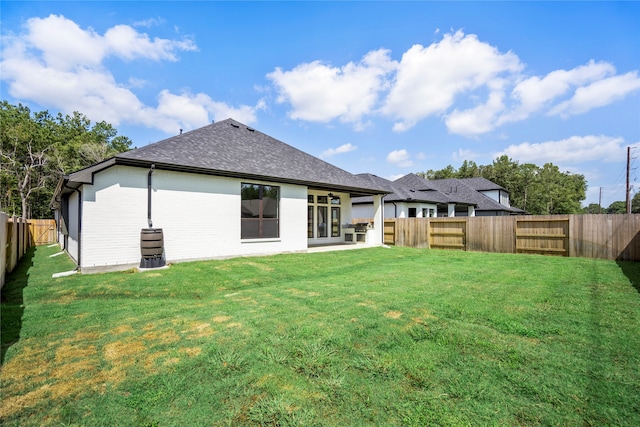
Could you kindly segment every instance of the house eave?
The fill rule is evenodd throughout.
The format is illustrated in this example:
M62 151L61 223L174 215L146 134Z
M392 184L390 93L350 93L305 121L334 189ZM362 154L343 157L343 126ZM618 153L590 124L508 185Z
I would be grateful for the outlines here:
M70 192L84 184L93 184L93 178L96 173L115 165L148 168L153 164L157 170L162 170L236 178L285 183L306 186L310 188L322 190L349 193L351 197L368 196L390 193L386 190L377 188L368 188L325 182L308 181L304 180L234 171L209 169L181 165L118 157L114 157L61 178L53 200L59 200L60 196Z
M156 170L162 170L218 176L244 179L248 179L302 185L315 189L342 192L348 192L352 197L361 196L367 196L381 194L387 194L388 191L380 189L350 186L326 182L319 182L302 180L283 177L255 174L238 171L219 170L174 164L162 163L150 161L116 157L115 164L126 166L147 168L154 164Z

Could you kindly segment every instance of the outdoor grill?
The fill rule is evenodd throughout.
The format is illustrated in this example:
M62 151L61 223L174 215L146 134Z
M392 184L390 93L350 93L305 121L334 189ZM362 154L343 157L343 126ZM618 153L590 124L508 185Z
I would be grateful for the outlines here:
M354 226L354 231L357 233L366 233L367 229L368 229L369 223L365 222L360 222L362 223L355 223Z
M366 222L359 222L361 223L344 224L343 227L345 231L345 241L350 242L354 242L354 236L355 238L355 242L366 242L366 234L370 227L370 223Z

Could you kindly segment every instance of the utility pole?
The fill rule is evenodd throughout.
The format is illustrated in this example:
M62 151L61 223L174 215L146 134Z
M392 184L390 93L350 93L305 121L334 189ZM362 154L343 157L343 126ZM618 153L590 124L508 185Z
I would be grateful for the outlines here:
M631 213L631 208L630 191L631 193L630 184L630 161L631 157L630 153L631 149L630 145L627 149L627 157L626 180L626 213L629 214Z
M599 200L598 207L599 205L598 213L601 214L602 212L602 208L601 204L602 198L602 187L600 187L599 192Z

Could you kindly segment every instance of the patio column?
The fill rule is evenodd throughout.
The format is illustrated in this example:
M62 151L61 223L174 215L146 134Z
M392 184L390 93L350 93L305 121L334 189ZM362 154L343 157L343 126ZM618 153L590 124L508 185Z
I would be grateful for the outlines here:
M373 196L373 206L374 210L373 221L374 226L372 231L367 234L367 245L382 245L382 235L384 228L384 221L383 206L382 201L383 195L378 194Z
M475 217L475 207L474 205L470 205L469 207L468 205L468 216L471 217Z
M448 206L448 216L451 217L455 217L455 203L449 203Z

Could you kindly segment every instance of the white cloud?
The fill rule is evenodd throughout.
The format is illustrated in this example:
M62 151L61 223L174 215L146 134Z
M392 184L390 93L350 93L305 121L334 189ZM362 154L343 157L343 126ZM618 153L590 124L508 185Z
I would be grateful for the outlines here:
M556 164L562 163L575 164L582 162L599 160L607 162L614 162L624 159L625 153L624 146L625 142L623 138L600 135L590 135L586 136L573 136L563 140L532 143L527 142L507 147L504 151L494 154L494 158L502 155L506 155L511 158L518 161L539 164L550 162Z
M79 66L99 66L104 58L107 48L105 40L91 29L83 30L75 22L58 15L51 15L46 18L30 18L25 25L27 32L23 39L28 46L29 50L34 49L40 52L45 67L61 70L72 69Z
M387 162L391 163L397 166L405 168L410 167L414 165L414 163L411 159L409 154L405 148L400 150L395 150L389 153L386 158Z
M138 33L134 28L126 25L118 25L108 29L103 38L109 53L126 60L130 60L142 58L149 59L157 61L162 60L177 61L176 50L185 51L194 51L198 49L193 41L187 38L180 40L174 40L155 38L152 41L147 34Z
M564 117L584 113L592 109L608 105L624 97L633 92L640 90L640 79L636 71L596 81L587 86L579 87L572 98L561 103L549 111L549 115L559 114Z
M163 18L157 17L159 18L150 18L145 20L137 21L133 23L133 26L144 27L150 27L162 25L166 22Z
M510 52L502 54L494 47L479 41L475 35L465 35L459 31L453 34L446 34L440 42L426 47L417 44L404 53L398 67L396 78L382 109L383 113L398 120L393 127L397 131L404 131L412 127L420 120L429 116L443 114L453 105L457 97L484 86L498 88L502 86L502 75L516 73L523 67L516 55Z
M543 77L534 76L525 79L516 84L512 92L512 98L518 103L512 111L502 117L501 121L506 122L526 119L531 114L539 111L555 99L565 94L573 87L580 86L604 78L615 73L615 68L610 64L602 62L596 63L591 60L588 64L569 70L556 70Z
M330 148L322 152L321 156L319 157L324 158L330 157L336 154L341 154L353 151L357 149L357 146L354 145L350 143L348 143L340 146L334 149L335 148Z
M342 67L334 67L318 61L300 64L288 72L278 68L266 75L268 79L272 80L278 90L278 103L289 103L292 108L288 115L294 119L325 123L338 118L341 122L353 124L359 129L363 128L362 117L373 112L378 99L378 94L385 86L384 76L395 67L395 62L390 60L389 51L382 49L368 53L359 63L350 62Z
M210 123L209 117L216 121L232 118L244 123L252 123L256 121L256 112L263 107L262 100L256 107L242 106L237 108L222 102L215 101L204 93L192 94L185 92L178 95L164 89L158 96L158 107L150 112L145 121L146 126L154 126L168 133L174 133L181 128L187 130L199 127Z
M32 18L25 23L25 34L3 38L2 60L0 64L1 78L7 83L9 92L14 98L32 101L41 105L54 107L65 113L80 111L93 121L106 121L116 126L121 123L140 124L174 134L180 128L187 130L210 123L210 119L219 120L231 117L246 123L256 122L256 110L264 108L264 100L254 106L234 107L222 102L213 101L207 94L172 93L168 90L163 90L157 95L158 106L148 106L141 102L132 90L144 86L145 80L131 75L126 82L118 82L110 71L102 63L108 56L128 61L142 59L156 61L178 61L177 52L198 50L196 45L189 37L176 40L153 38L126 25L114 26L101 35L90 28L82 29L74 22L62 16L52 15L45 18Z
M474 135L486 133L494 129L497 115L505 109L503 101L504 95L502 92L492 92L485 104L479 105L471 109L460 111L456 109L445 118L445 122L450 132L463 135Z

